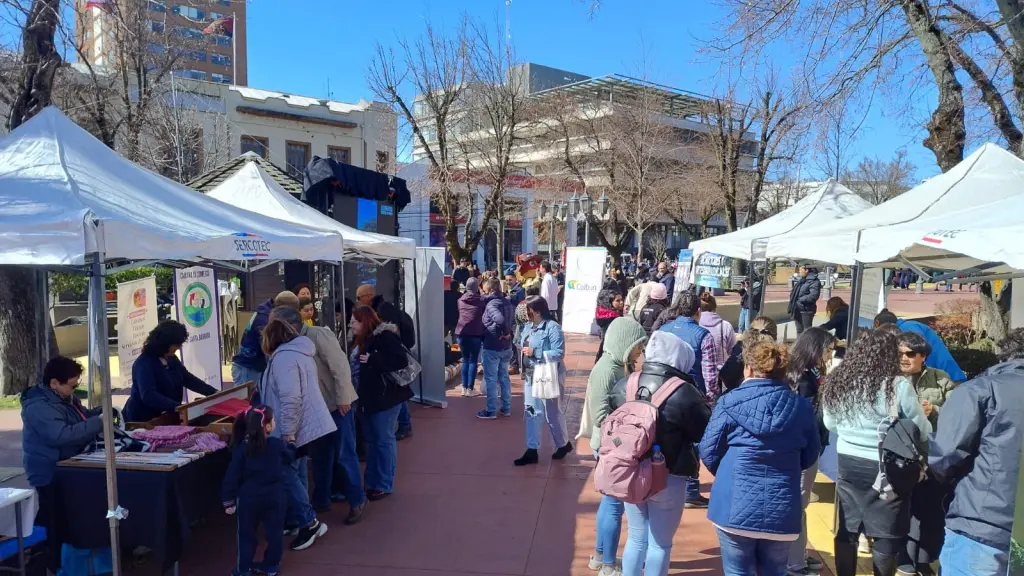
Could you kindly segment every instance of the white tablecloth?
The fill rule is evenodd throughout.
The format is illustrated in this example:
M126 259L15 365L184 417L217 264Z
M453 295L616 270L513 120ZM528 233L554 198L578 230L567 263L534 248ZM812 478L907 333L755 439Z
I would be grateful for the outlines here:
M15 502L22 501L22 533L25 538L32 533L35 518L39 508L38 500L36 491L32 489L0 488L0 536L17 537Z

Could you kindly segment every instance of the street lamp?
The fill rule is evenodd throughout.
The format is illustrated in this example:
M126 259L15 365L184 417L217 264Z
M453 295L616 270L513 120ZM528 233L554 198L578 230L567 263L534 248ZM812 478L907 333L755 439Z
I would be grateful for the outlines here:
M607 196L606 191L602 191L600 198L596 201L596 207L599 215L602 219L606 217L608 213L610 202Z
M585 246L589 246L589 222L591 214L592 202L591 197L586 193L579 196L578 201L579 211L584 219L585 223Z

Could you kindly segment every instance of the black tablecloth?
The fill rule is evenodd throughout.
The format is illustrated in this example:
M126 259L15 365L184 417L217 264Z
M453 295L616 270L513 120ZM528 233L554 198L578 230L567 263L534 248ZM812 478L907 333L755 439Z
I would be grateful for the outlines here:
M175 470L166 472L123 470L117 471L118 503L129 511L129 517L120 523L120 540L123 551L139 546L150 548L165 570L180 558L184 545L189 541L191 524L207 515L221 510L221 485L230 460L230 450L222 449ZM57 544L67 543L79 548L110 547L109 526L106 516L107 507L105 470L101 468L58 467L54 480L57 511L55 540Z

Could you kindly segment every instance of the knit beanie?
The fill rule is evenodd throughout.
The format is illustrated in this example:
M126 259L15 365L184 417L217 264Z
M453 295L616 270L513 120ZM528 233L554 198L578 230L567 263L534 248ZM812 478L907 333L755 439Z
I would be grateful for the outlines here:
M620 317L612 321L605 334L604 345L604 352L610 354L618 362L626 364L629 354L637 344L644 342L648 337L642 325L630 317Z
M476 277L472 277L467 280L466 285L466 292L479 293L479 281Z

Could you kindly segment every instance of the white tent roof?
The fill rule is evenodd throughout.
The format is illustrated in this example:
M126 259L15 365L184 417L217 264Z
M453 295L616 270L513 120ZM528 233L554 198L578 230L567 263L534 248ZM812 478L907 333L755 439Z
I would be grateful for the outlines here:
M343 236L346 252L382 260L397 258L415 258L415 242L410 239L363 231L343 224L298 200L283 188L256 162L245 162L244 166L205 195L234 206L282 220L338 232Z
M764 259L769 239L784 234L793 232L798 233L804 229L845 218L871 207L871 204L846 187L833 180L828 180L816 190L786 210L751 226L731 233L693 242L690 246L696 259L697 255L708 252L746 260Z
M1024 192L1024 162L1012 154L993 144L986 144L947 172L930 179L899 196L846 219L774 238L769 241L766 255L771 258L789 258L849 265L855 263L859 232L879 227L910 227L914 221L938 218L984 204L1005 199Z
M107 147L51 106L0 140L0 264L29 265L83 265L87 255L102 249L107 259L184 259L201 258L226 261L256 259L339 260L343 251L342 238L336 232L297 225L226 205L136 165Z

